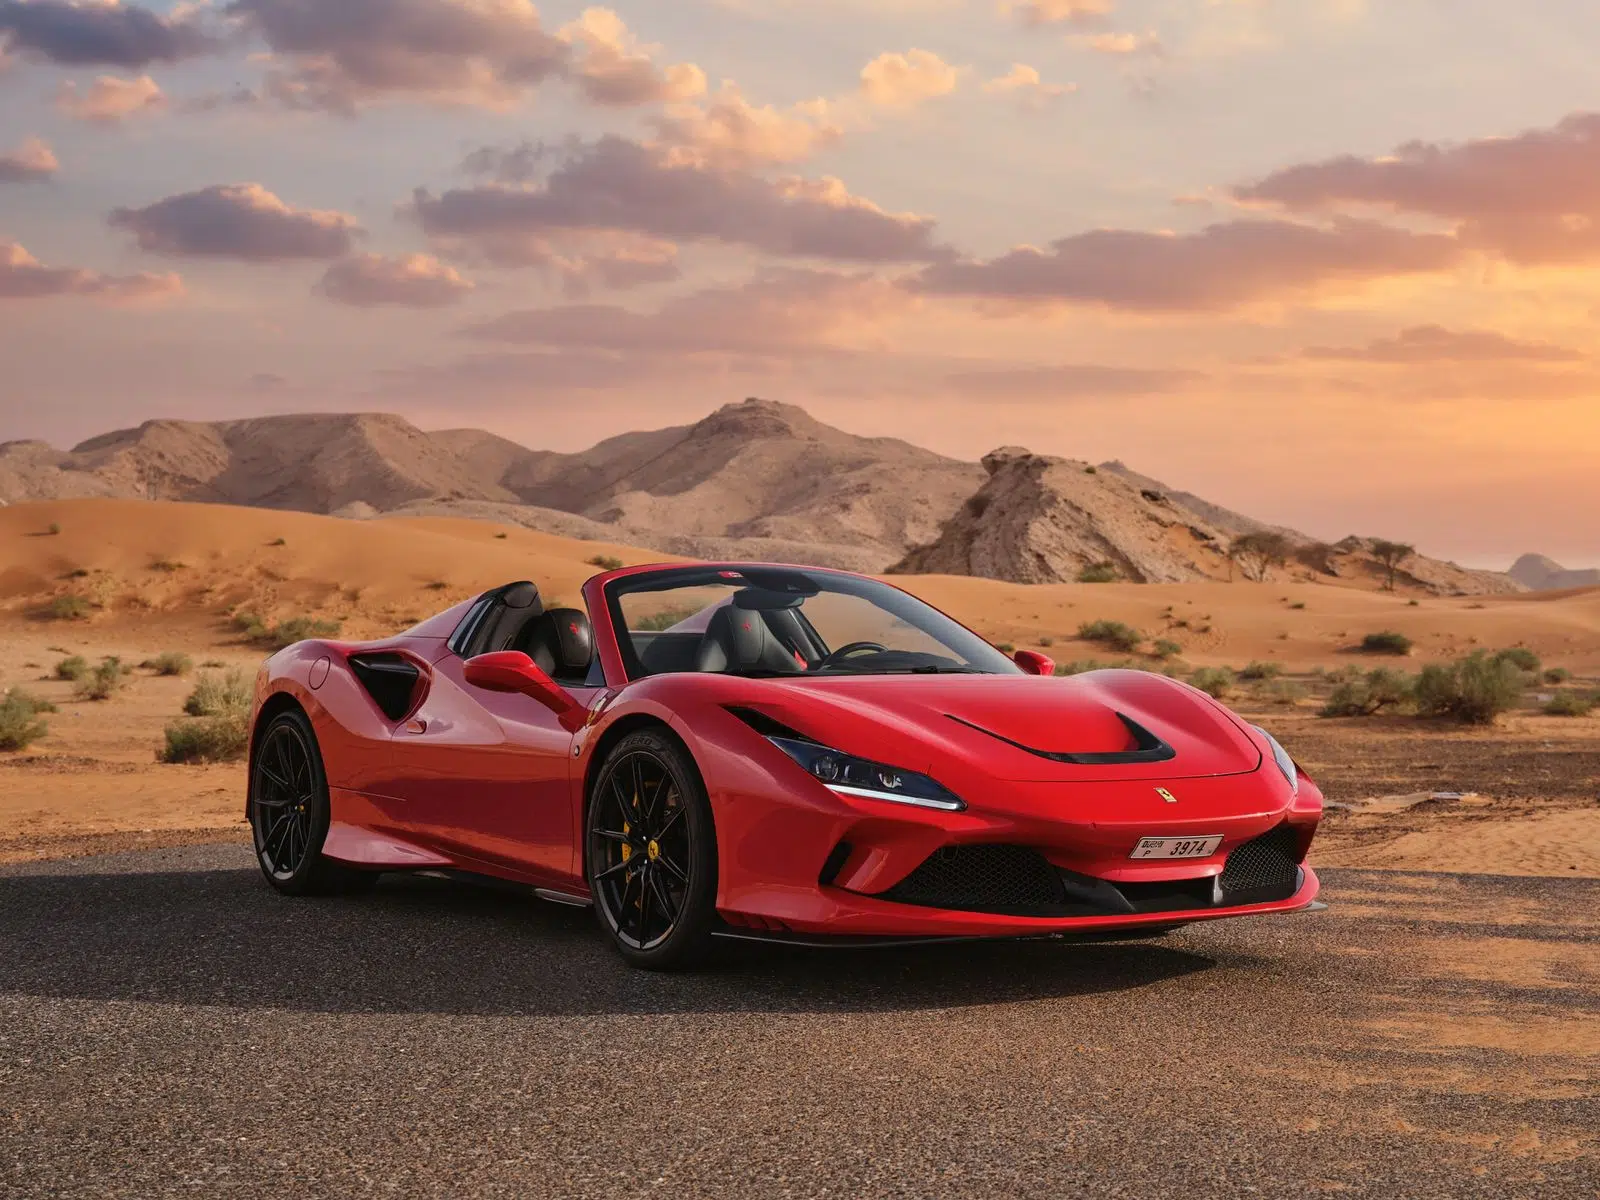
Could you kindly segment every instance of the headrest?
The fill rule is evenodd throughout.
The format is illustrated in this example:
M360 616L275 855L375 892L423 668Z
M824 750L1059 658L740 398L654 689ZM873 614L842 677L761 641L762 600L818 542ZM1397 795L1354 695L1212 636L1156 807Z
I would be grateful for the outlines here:
M587 614L579 609L559 608L546 611L532 622L525 638L526 651L536 664L553 677L568 677L587 671L594 654L593 630Z

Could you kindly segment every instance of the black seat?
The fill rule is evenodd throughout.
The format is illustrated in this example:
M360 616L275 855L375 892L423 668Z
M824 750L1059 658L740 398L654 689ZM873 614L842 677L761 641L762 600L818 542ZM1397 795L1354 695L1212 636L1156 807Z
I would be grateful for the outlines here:
M697 668L701 672L721 672L757 669L782 673L799 673L805 669L804 663L774 635L762 612L742 609L729 605L717 610L712 616L700 645Z
M510 649L523 651L543 670L553 678L580 682L587 677L594 654L593 632L589 618L581 609L559 608L546 611L525 626Z
M514 648L525 637L531 625L544 610L536 585L529 581L521 581L490 592L491 605L478 628L471 636L463 657Z

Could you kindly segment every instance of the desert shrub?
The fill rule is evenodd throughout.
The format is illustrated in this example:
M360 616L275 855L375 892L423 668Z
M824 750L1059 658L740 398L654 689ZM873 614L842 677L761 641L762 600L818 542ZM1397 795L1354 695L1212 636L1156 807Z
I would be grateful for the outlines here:
M1597 698L1591 694L1575 691L1566 691L1555 694L1543 707L1542 711L1549 715L1578 717L1587 716L1596 708Z
M342 622L305 617L297 617L269 626L253 613L242 612L233 616L235 627L241 630L252 644L262 648L276 651L303 640L338 636L342 628Z
M37 717L41 711L54 711L54 706L45 704L20 689L15 689L0 699L0 751L21 751L48 733L48 724Z
M1165 660L1173 658L1181 654L1183 649L1182 645L1175 641L1168 639L1158 639L1153 643L1152 653L1155 658Z
M1426 716L1443 717L1470 724L1488 724L1517 705L1525 688L1525 675L1514 663L1492 657L1480 651L1451 664L1431 664L1423 670L1416 683L1415 693L1419 714Z
M1294 547L1286 536L1269 530L1258 530L1236 536L1226 549L1229 560L1237 563L1242 573L1249 580L1260 582L1269 578L1271 569L1284 564Z
M280 536L267 544L271 547L281 547L286 546L286 539Z
M494 535L496 540L506 540L509 535L505 532L499 532Z
M1091 465L1084 468L1084 473L1093 475L1097 473L1097 468Z
M88 569L82 568L75 568L63 574L60 578L67 580L72 580L86 578L92 573Z
M1195 670L1189 678L1190 684L1214 698L1221 699L1231 692L1237 680L1233 671L1226 667L1206 667Z
M249 742L248 713L232 713L227 715L175 720L165 727L165 746L158 752L158 760L167 763L234 761L245 757Z
M1293 553L1294 559L1300 564L1321 574L1336 575L1337 571L1334 563L1335 547L1326 543L1314 542L1297 547Z
M621 569L624 565L622 560L614 556L596 555L587 560L588 564L599 568L605 571L611 571Z
M1054 645L1054 638L1049 636L1043 636L1038 639L1038 643L1041 647L1048 648Z
M54 668L55 677L62 680L75 681L87 674L89 670L89 665L86 659L80 655L73 655L59 661Z
M209 673L200 675L184 705L184 712L191 716L200 717L216 716L248 711L252 701L252 686L241 669L233 668L222 673Z
M110 699L123 685L126 672L120 658L113 656L104 657L98 665L78 679L75 693L80 700L101 701Z
M1572 673L1566 668L1560 667L1546 669L1543 674L1543 681L1548 684L1558 684L1566 682L1572 678Z
M185 569L186 564L176 560L156 559L150 565L150 570L166 573L173 573Z
M1059 677L1071 676L1091 671L1112 668L1115 664L1092 659L1074 660L1069 662L1057 664L1054 674Z
M1239 678L1248 681L1268 681L1278 678L1282 673L1283 669L1281 664L1262 661L1252 661L1239 672Z
M141 665L153 670L160 676L181 676L187 674L193 667L192 659L185 653L174 651L167 651Z
M1367 634L1360 643L1360 650L1367 653L1399 655L1410 655L1414 643L1408 636L1393 630Z
M1305 601L1298 601L1290 604L1289 607L1292 610L1304 610L1308 607Z
M1388 709L1398 708L1411 700L1413 687L1412 682L1403 674L1388 668L1378 668L1365 673L1359 672L1338 681L1319 714L1326 717L1371 716Z
M1143 641L1143 633L1122 622L1101 619L1080 625L1077 636L1082 640L1096 642L1126 653L1134 651Z
M93 608L92 602L86 597L74 594L68 594L53 598L43 613L48 618L58 620L78 620L87 619Z
M639 631L658 631L667 629L695 614L695 609L680 608L666 610L645 616L632 625L633 629Z
M1509 662L1521 670L1531 672L1539 672L1542 665L1538 656L1531 650L1524 647L1509 647L1496 652L1494 658L1499 661Z
M1121 577L1114 563L1107 561L1101 561L1084 566L1079 572L1076 578L1077 582L1087 584L1115 582Z
M47 536L58 536L61 532L61 527L59 523L51 522L47 527L45 532Z
M1261 702L1291 707L1307 697L1309 691L1305 685L1296 681L1283 679L1269 679L1259 683L1252 689L1251 696Z
M994 648L1006 654L1013 654L1016 648L1014 644L1010 642L993 642Z

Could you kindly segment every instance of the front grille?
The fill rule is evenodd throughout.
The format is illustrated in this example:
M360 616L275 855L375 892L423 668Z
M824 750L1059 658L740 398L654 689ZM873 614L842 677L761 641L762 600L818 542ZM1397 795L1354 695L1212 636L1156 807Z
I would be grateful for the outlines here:
M1253 903L1286 898L1294 893L1299 884L1300 872L1296 861L1297 837L1288 824L1281 824L1273 829L1234 848L1227 858L1219 881L1225 904Z
M1066 903L1065 891L1057 871L1036 850L1021 846L987 844L942 847L896 886L881 894L880 898L906 904L966 911L1018 914L1056 915Z

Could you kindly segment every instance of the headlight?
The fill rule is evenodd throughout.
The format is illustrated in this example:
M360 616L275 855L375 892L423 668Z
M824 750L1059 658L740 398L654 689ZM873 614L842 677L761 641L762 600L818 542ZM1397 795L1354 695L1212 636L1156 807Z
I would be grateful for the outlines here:
M1299 773L1291 757L1281 744L1266 729L1256 726L1257 730L1264 736L1270 745L1275 762L1290 784L1292 793L1297 796L1299 788Z
M768 740L784 752L809 773L836 793L946 811L959 811L966 807L962 800L927 776L841 753L814 743L769 735Z

